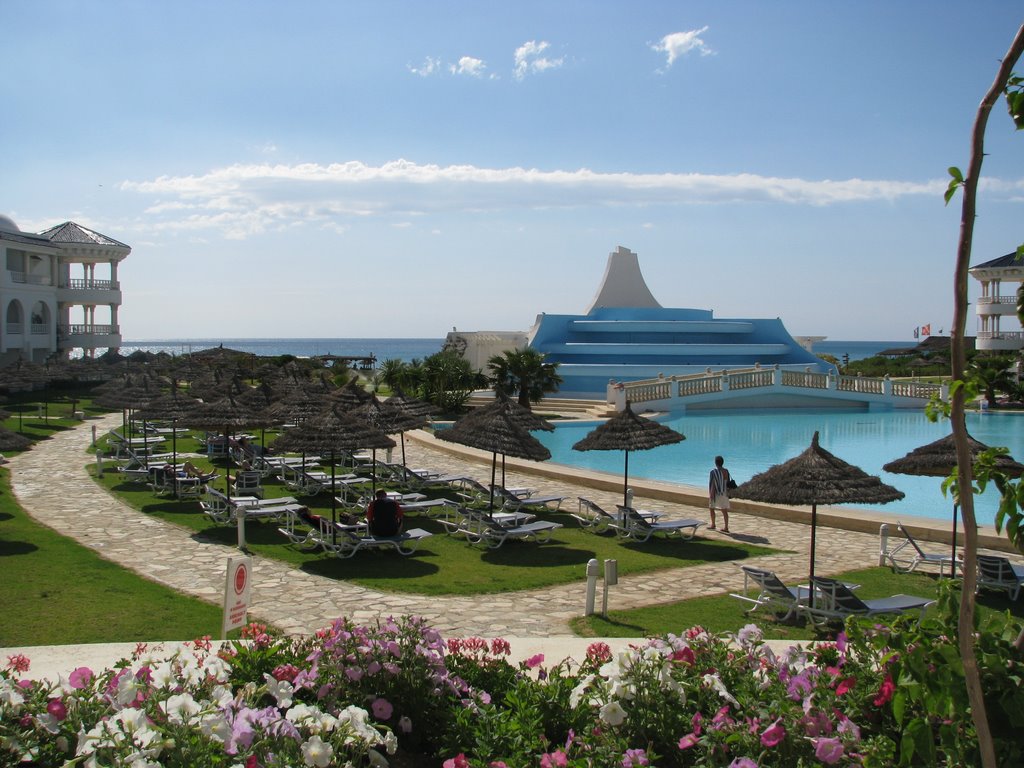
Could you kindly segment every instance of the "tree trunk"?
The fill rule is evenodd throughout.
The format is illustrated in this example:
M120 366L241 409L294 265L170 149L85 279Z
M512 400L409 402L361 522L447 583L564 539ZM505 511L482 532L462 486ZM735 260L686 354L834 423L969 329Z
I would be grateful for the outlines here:
M975 591L977 582L977 528L973 502L971 457L964 417L965 396L962 388L956 388L952 401L951 420L958 461L958 487L965 490L960 495L965 542L963 550L963 582L958 630L958 641L964 668L966 686L984 768L996 768L996 757L987 715L974 644ZM976 198L984 152L984 135L989 113L1004 90L1014 67L1024 48L1024 25L1018 31L999 69L995 80L980 104L972 130L970 162L964 178L960 233L957 250L954 285L955 306L951 343L953 381L964 381L966 364L964 336L968 311L969 270L976 209Z

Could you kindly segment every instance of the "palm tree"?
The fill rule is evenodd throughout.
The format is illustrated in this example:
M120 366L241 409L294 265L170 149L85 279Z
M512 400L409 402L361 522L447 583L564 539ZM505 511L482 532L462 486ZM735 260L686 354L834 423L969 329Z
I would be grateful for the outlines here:
M385 385L392 392L405 387L408 374L407 370L408 366L405 362L399 359L389 358L382 362L376 375L376 383Z
M546 393L557 392L562 380L557 373L558 363L545 363L545 355L532 348L524 348L507 351L502 354L491 357L488 362L488 367L491 372L490 382L495 390L510 397L517 396L519 404L529 409L531 403L540 402Z
M428 357L422 362L420 395L426 400L430 402L446 413L450 413L460 410L465 404L473 390L485 384L486 380L471 368L469 361L456 352L442 351Z
M983 357L978 355L968 364L968 372L971 380L977 384L978 388L983 394L989 406L994 407L996 403L996 392L1010 393L1016 384L1013 376L1008 369L1010 364L1010 359L1005 356Z

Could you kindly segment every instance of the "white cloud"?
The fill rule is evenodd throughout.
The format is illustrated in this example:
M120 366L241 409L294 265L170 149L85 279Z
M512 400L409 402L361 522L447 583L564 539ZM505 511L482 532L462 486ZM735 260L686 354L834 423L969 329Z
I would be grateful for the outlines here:
M547 70L561 67L564 62L564 57L553 59L542 55L551 45L546 41L529 41L517 48L514 55L514 76L516 80L523 80L526 75L539 73Z
M120 189L150 198L139 224L140 230L214 231L227 238L239 239L298 226L342 231L348 222L358 218L388 217L400 228L409 217L446 213L599 207L744 203L822 206L926 196L940 199L947 180L911 181L875 179L820 180L763 176L754 174L721 175L689 173L603 173L588 169L551 170L423 164L398 159L375 167L358 161L330 164L238 164L191 176L163 176L149 181L123 181ZM1024 180L991 180L981 186L987 193L1005 199L1021 196Z
M703 56L714 54L713 50L699 37L708 30L708 25L699 29L682 32L677 32L666 35L657 43L651 44L651 48L658 52L665 53L667 58L666 66L670 68L677 59L692 51L697 51Z
M427 56L421 65L418 66L408 65L408 70L413 74L423 77L427 77L441 72L441 62L439 59Z
M457 64L450 65L449 69L452 74L461 75L466 75L474 77L482 77L486 68L486 64L483 60L469 56L464 56L459 59Z

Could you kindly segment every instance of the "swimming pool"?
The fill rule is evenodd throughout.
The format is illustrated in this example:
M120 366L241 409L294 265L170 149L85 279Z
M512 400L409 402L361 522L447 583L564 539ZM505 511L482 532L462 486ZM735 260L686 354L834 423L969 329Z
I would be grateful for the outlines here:
M906 494L906 499L885 505L850 505L899 516L949 519L953 502L941 493L941 479L883 473L881 466L950 433L949 421L929 422L922 412L854 412L808 409L783 409L696 413L692 412L660 420L686 436L685 442L630 454L630 477L641 477L705 488L715 455L722 454L734 478L740 483L776 464L791 459L809 447L814 432L819 430L821 446L841 459L877 476ZM552 452L552 462L621 474L624 465L622 452L575 451L570 447L594 428L598 422L556 422L557 429L552 433L533 432ZM1024 414L968 414L967 427L972 436L989 446L1005 446L1016 459L1024 459ZM993 487L975 499L977 522L992 525L998 504L998 495Z

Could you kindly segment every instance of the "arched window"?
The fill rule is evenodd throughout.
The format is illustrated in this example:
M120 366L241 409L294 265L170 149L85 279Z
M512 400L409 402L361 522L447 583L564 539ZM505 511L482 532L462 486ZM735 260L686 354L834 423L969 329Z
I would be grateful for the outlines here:
M46 334L49 330L49 320L50 314L48 306L43 301L38 301L32 306L31 319L31 332L34 334Z
M11 334L20 334L23 332L22 321L22 308L19 300L12 300L8 305L6 312L6 322L7 332Z

